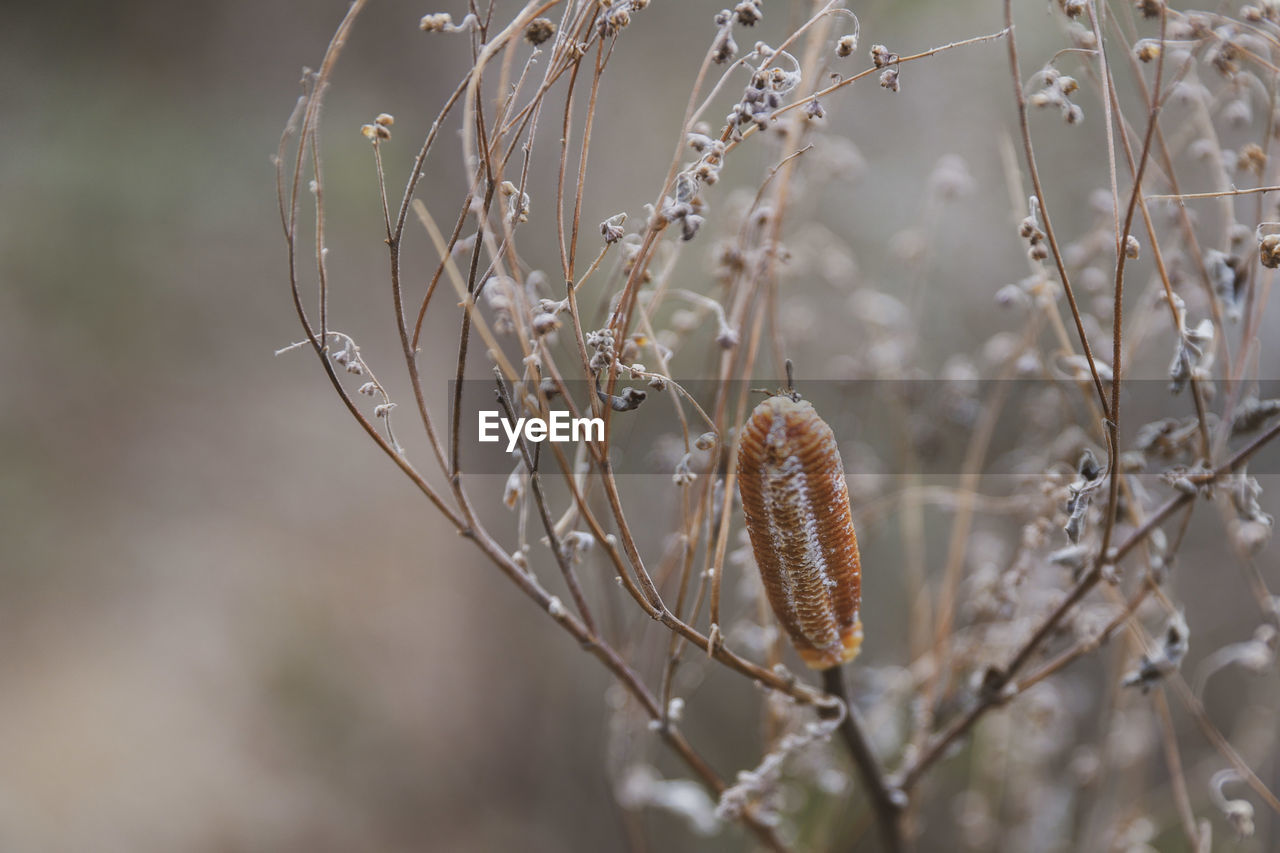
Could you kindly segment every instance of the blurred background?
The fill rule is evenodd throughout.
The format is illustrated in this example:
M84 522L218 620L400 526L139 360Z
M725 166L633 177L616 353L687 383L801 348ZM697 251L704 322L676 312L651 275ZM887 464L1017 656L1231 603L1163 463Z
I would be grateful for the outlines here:
M308 351L272 354L300 337L290 301L270 157L296 98L302 66L318 64L345 0L233 0L197 5L140 2L7 5L0 35L0 361L0 851L618 850L625 831L606 780L606 676L471 549L463 546L341 410ZM922 220L928 175L942 155L963 151L977 190L937 237L927 298L905 299L919 322L924 366L1018 322L991 315L991 293L1025 273L993 126L1012 126L1003 45L959 50L903 70L903 92L891 97L871 80L827 104L833 128L847 129L868 168L855 197L823 197L811 206L854 250L864 275L891 279L896 262L883 246ZM394 195L442 95L455 85L468 55L462 37L426 37L415 28L420 15L461 6L373 1L339 66L326 116L335 306L373 364L393 375L395 351L372 162L357 127L383 110L397 115L394 140L384 148ZM665 170L688 79L712 35L716 3L657 1L620 41L603 114L592 163L610 176L584 223L625 209L638 218ZM1000 28L996 2L860 2L864 48L881 41L903 54ZM757 760L757 693L733 679L708 695L690 733L727 777ZM738 834L697 842L675 817L649 817L666 849L737 849ZM458 170L447 142L422 190L458 194ZM782 33L787 4L769 0L760 38ZM808 323L846 295L815 284ZM1098 183L1066 181L1063 206L1084 198ZM637 137L664 154L638 159ZM869 617L892 625L901 612Z

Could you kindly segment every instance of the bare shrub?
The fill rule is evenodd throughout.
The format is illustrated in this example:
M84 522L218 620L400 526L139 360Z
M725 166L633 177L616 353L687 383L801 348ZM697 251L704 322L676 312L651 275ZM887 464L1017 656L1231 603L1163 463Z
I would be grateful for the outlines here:
M970 849L1209 849L1214 832L1271 844L1278 707L1274 656L1280 624L1263 449L1280 430L1280 405L1265 383L1266 314L1280 230L1274 205L1280 6L1269 0L1225 13L1176 10L1161 2L1031 4L1017 30L1006 0L1003 29L933 46L876 44L841 4L746 1L705 18L705 52L678 91L643 98L658 77L609 75L643 16L662 14L645 0L537 1L422 16L422 38L463 40L472 56L414 153L406 154L395 119L370 103L367 121L329 129L368 138L389 263L368 273L390 300L401 361L385 383L329 310L332 281L320 120L342 48L367 3L354 3L305 89L278 149L278 189L296 311L310 348L351 417L459 534L617 680L610 775L624 810L667 809L708 835L737 820L771 850L864 842L896 850L923 841ZM849 704L837 666L819 689L789 667L794 658L765 603L737 503L735 441L763 385L780 388L787 359L800 350L824 359L795 385L816 399L847 383L872 396L844 447L858 529L901 538L888 567L864 553L867 576L898 597L897 632L856 663ZM957 200L984 191L959 155L919 165L927 184L920 220L878 248L893 261L897 288L860 272L853 249L814 212L824 184L845 186L874 166L828 124L853 89L910 100L972 52L1000 59L1004 81L971 97L1003 103L1007 196L1003 245L967 251L1025 254L1025 266L985 289L1004 330L960 341L938 366L922 363L920 318L947 283L939 246L958 219ZM679 675L710 666L756 683L766 739L755 767L714 769L682 726L706 704ZM604 436L560 444L514 438L501 466L473 452L476 386L509 421L565 411L605 421ZM1245 590L1253 605L1211 623L1180 588L1207 571ZM649 196L594 216L596 201L640 162L667 170ZM424 362L424 328L439 315L456 319L456 359ZM603 123L634 122L635 146L602 151L591 142ZM423 197L423 175L462 170L462 198ZM835 280L848 313L828 325L810 283ZM666 744L695 783L658 772L649 744ZM657 103L671 110L676 138L655 138L659 120L634 108ZM858 207L887 216L903 199L858 191ZM1229 668L1238 707L1205 708ZM833 797L867 819L857 823L806 806ZM838 730L849 747L860 795L828 741ZM800 25L767 44L755 35L791 14ZM440 155L452 134L461 134L460 163ZM1204 504L1215 517L1193 532L1193 509ZM1103 186L1074 210L1081 180ZM1230 637L1216 649L1197 649L1197 636ZM1030 33L1048 52L1020 56ZM1192 531L1197 559L1178 566ZM447 408L429 403L449 380Z

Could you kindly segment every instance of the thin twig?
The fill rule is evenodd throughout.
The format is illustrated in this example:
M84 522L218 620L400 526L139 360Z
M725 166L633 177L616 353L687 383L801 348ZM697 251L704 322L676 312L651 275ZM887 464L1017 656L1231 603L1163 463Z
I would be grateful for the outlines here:
M846 743L870 800L885 850L889 853L899 853L904 847L900 817L907 801L904 793L890 784L865 735L866 725L848 694L842 667L835 666L822 671L824 691L842 701L846 710L839 729Z

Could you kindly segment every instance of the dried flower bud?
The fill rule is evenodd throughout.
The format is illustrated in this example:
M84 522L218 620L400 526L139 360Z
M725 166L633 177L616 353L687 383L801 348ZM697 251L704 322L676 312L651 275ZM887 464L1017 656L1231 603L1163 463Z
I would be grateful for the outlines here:
M704 221L704 217L693 213L689 213L681 218L682 229L681 230L681 239L686 242L692 240L696 235Z
M537 17L529 23L524 32L524 38L531 44L535 46L541 45L554 35L556 28L555 23L545 17Z
M891 52L883 44L877 44L872 46L870 54L874 64L877 69L882 68L898 60L897 55Z
M553 331L560 327L560 322L556 315L552 313L539 313L532 319L532 329L535 335L540 337Z
M607 219L600 224L600 231L607 246L620 241L625 234L625 232L622 226L625 222L628 215L624 212L615 215Z
M1141 62L1148 63L1159 57L1161 50L1160 42L1155 39L1140 39L1134 46L1134 54Z
M1262 238L1260 245L1260 261L1264 267L1271 269L1280 268L1280 234L1269 234Z
M1140 243L1134 235L1130 234L1126 236L1124 248L1124 253L1126 258L1131 260L1138 259L1140 252Z
M1158 17L1161 13L1165 5L1164 0L1136 0L1135 7L1147 19Z
M681 459L677 465L673 474L673 483L679 487L684 487L692 484L697 478L697 474L692 471L689 462L689 455L685 454Z
M899 71L896 67L885 69L880 76L880 86L892 92L899 92Z
M717 64L725 64L736 55L739 49L737 44L732 35L731 27L726 25L720 29L713 45L712 61Z
M734 8L738 23L745 26L753 26L763 18L763 14L760 5L761 0L741 0Z
M525 494L525 486L527 479L523 462L519 462L514 468L507 479L504 487L503 502L509 509L514 509Z
M1234 831L1238 839L1242 840L1250 838L1254 835L1255 827L1253 819L1254 811L1252 806L1247 800L1231 800L1224 809L1224 814Z
M844 58L850 56L856 48L857 44L857 36L853 34L848 34L841 37L837 42L836 52L838 57Z
M1189 630L1182 612L1175 612L1170 617L1161 637L1159 647L1150 654L1143 655L1137 668L1126 675L1121 683L1125 686L1139 686L1145 693L1153 685L1169 674L1179 669L1189 647Z
M448 28L453 26L453 16L447 12L438 12L438 13L427 15L422 15L422 19L417 22L417 27L423 32L443 32Z
M725 324L719 328L715 341L722 349L731 349L739 344L739 335L733 328Z
M1229 767L1216 772L1210 780L1209 785L1211 799L1218 807L1231 825L1238 839L1243 840L1253 836L1255 829L1253 818L1254 812L1252 805L1245 799L1228 799L1222 789L1227 783L1243 781L1240 772L1233 767Z

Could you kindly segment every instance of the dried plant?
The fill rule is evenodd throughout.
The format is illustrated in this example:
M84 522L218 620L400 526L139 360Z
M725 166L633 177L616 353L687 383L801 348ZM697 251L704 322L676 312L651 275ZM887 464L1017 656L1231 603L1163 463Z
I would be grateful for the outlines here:
M593 149L597 125L631 118L629 92L655 83L609 75L649 0L533 0L517 8L471 1L464 12L422 16L422 39L463 39L472 55L411 158L403 153L393 117L371 103L368 123L330 129L368 139L389 260L367 278L385 280L402 362L385 385L332 315L321 119L341 51L367 2L356 0L304 88L277 152L278 190L294 305L310 348L351 417L460 535L615 678L626 699L610 703L614 792L624 810L667 809L707 835L738 821L767 849L935 845L973 849L1211 849L1213 832L1274 844L1277 717L1275 561L1260 452L1280 431L1280 406L1263 384L1264 315L1280 252L1273 142L1280 133L1280 3L1267 0L1226 12L1171 9L1163 0L1058 0L1029 9L1016 29L1009 0L1003 0L1004 29L936 45L859 47L861 22L839 2L744 1L706 17L706 49L677 98L678 137L657 142L641 116L634 150ZM918 363L917 305L861 276L839 237L803 213L813 182L850 181L860 155L826 123L853 86L902 99L972 51L1007 57L1009 223L1005 243L1027 256L1015 283L989 289L1007 330L954 352L936 372ZM901 532L893 566L863 552L865 577L891 577L905 603L900 636L853 664L850 697L836 667L819 688L795 671L759 579L738 504L739 434L760 394L781 388L783 367L815 319L798 279L835 276L849 292L848 338L824 341L834 381L874 388L874 420L891 439L881 454L866 435L843 435L858 529ZM679 673L711 666L758 684L764 739L754 768L713 768L681 724L700 711ZM939 285L933 236L951 203L976 189L964 159L951 156L931 169L921 223L889 241L908 294ZM499 468L471 453L477 384L509 422L563 411L604 421L604 435L545 445L529 433L511 434L500 503L490 481ZM1223 625L1197 624L1174 569L1200 505L1213 506L1216 527L1180 573L1218 571L1257 604ZM638 159L649 158L666 176L630 208L584 224L596 194ZM1068 209L1078 159L1039 155L1049 134L1075 134L1105 185L1085 211ZM1224 718L1205 703L1232 664L1254 681L1241 689L1262 707ZM454 132L461 134L462 198L424 197L424 178L458 169L440 151ZM422 357L429 320L456 317L456 357L446 366ZM648 417L663 425L652 446L620 445L619 431ZM753 40L751 27L793 13L800 24L774 44ZM921 472L949 441L957 475L929 484ZM651 744L663 743L684 765L673 779L656 770ZM829 739L841 732L860 784L851 790ZM1027 29L1059 46L1026 62ZM795 801L835 800L842 805L828 821ZM406 180L398 200L386 189L393 155ZM859 630L856 589L841 616L842 630ZM663 466L661 478L619 473L622 465ZM1170 366L1158 384L1138 378L1147 362ZM1219 649L1197 649L1197 636L1231 636ZM822 382L799 378L798 395L821 396ZM422 434L402 444L406 410ZM428 402L449 381L447 411ZM690 251L711 252L710 269L699 269ZM1155 408L1133 402L1157 384Z

